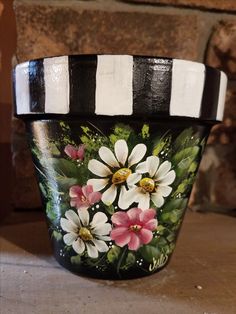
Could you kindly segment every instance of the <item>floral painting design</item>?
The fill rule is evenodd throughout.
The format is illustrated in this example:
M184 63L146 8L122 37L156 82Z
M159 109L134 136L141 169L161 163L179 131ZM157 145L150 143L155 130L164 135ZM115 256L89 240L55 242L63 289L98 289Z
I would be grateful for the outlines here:
M114 272L120 278L130 271L146 274L156 271L166 264L175 246L176 235L179 228L195 176L202 149L205 143L203 132L192 128L181 128L176 134L172 134L171 130L162 130L151 132L150 128L157 129L145 123L137 131L137 126L133 127L129 124L118 124L109 128L109 132L103 130L89 122L79 125L79 132L75 134L73 122L67 124L63 121L55 122L48 126L45 122L34 122L39 124L35 129L42 128L48 136L42 137L34 133L31 145L35 163L39 178L42 195L44 200L52 238L60 249L59 258L70 268L77 271L86 268L94 272ZM54 138L55 128L60 136Z

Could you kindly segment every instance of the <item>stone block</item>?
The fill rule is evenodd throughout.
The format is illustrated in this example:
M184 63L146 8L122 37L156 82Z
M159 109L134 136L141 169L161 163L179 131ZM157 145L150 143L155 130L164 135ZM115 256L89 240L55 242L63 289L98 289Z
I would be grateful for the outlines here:
M206 63L212 66L220 69L224 71L228 75L229 79L236 80L236 19L232 21L221 21L215 28L209 42L208 48L206 54ZM236 1L235 4L236 6Z
M212 9L216 10L229 11L236 11L236 4L235 0L204 0L206 1L200 0L126 0L127 2L138 3L146 3L160 5L168 5L182 7L189 7L194 8L207 9L212 10Z
M157 8L146 8L144 12L137 6L129 6L126 4L113 1L108 4L107 1L88 1L84 2L78 1L39 1L15 0L15 11L16 15L18 36L17 47L17 57L19 62L34 58L38 58L45 56L86 53L90 54L105 53L149 55L157 55L198 60L198 48L201 36L201 32L199 29L200 22L197 15L181 14L181 15L169 12L162 12Z

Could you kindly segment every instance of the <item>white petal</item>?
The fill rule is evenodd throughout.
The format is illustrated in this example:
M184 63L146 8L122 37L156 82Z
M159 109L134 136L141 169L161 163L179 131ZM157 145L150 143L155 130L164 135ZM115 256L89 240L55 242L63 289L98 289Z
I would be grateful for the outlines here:
M162 163L159 168L157 172L156 171L155 179L158 180L162 178L168 173L171 168L171 163L168 161L166 161Z
M107 245L104 241L95 239L92 240L92 241L99 252L107 252L109 249Z
M98 256L98 251L95 246L88 243L86 243L87 251L89 257L93 258L97 258Z
M77 240L73 242L72 246L75 252L79 254L82 254L84 252L85 248L85 247L84 243L82 239L78 238Z
M76 233L78 229L75 225L68 220L64 218L61 218L60 220L61 228L65 231L71 233Z
M124 186L122 187L121 188L121 192L119 197L118 206L120 208L124 210L128 208L134 201L135 203L135 198L137 195L137 190L140 188L136 187L131 189L127 191Z
M162 193L155 192L157 193L152 193L151 195L151 199L153 202L157 207L161 207L164 203L164 199L161 194Z
M150 207L150 194L148 193L140 193L139 196L138 208L143 209L141 210L149 209Z
M84 209L80 210L78 210L78 213L83 226L88 226L89 224L89 213L87 209L86 210Z
M142 176L140 175L142 174L135 173L131 173L133 174L129 175L127 179L126 180L126 181L128 185L128 187L134 186L134 185L140 181Z
M141 173L141 174L149 172L148 171L147 164L146 160L145 162L139 163L136 167L135 172L137 173Z
M145 154L147 149L146 145L142 144L139 144L135 146L132 151L128 159L128 165L129 167L139 162L140 161L141 161Z
M74 233L68 233L63 236L63 241L64 239L65 244L71 246L74 241L78 238L78 235Z
M112 239L108 236L102 235L98 235L98 238L104 241L109 241Z
M92 232L94 235L101 236L109 234L111 230L111 224L107 223L103 224L98 225L92 229Z
M127 190L126 190L125 186L121 186L120 191L120 193L118 203L118 207L120 207L122 209L126 209L130 206L128 204L126 207L126 202L125 202Z
M109 168L99 161L95 160L97 159L91 159L88 164L88 168L91 172L100 177L106 177L112 174L112 173Z
M108 219L106 215L102 212L97 212L94 216L91 223L91 226L94 227L99 224L103 224L107 222Z
M116 142L114 146L116 156L118 161L120 162L122 166L124 166L126 162L128 154L128 148L127 144L125 140L120 140L116 141Z
M172 188L168 186L164 186L164 185L162 186L158 185L157 190L158 191L160 192L162 196L166 197L171 193L172 189Z
M73 224L77 227L78 226L80 227L81 225L80 220L77 214L72 210L69 210L65 212L65 217Z
M102 201L104 204L109 206L110 205L113 203L116 197L117 193L117 187L113 184L103 193L102 197Z
M156 156L151 156L149 157L148 157L146 161L147 163L147 169L149 174L151 178L154 177L155 174L158 168L159 164L159 158Z
M93 190L95 191L99 191L106 187L107 183L108 185L109 179L91 179L87 181L87 185L91 185L93 186Z
M167 174L167 175L161 179L160 178L160 182L158 179L158 185L163 186L161 185L165 185L166 186L172 184L175 179L176 175L174 170L172 170L168 173Z
M107 164L112 167L118 167L120 166L115 157L112 151L108 148L104 146L102 146L99 150L99 155L102 160Z

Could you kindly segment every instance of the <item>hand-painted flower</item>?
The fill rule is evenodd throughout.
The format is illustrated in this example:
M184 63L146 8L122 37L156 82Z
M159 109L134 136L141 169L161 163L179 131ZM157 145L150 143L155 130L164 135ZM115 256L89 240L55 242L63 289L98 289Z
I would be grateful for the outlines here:
M150 199L159 209L164 203L164 197L166 197L171 193L172 189L169 185L173 183L175 179L176 175L174 170L170 170L171 168L171 163L168 161L164 161L161 165L158 156L151 156L146 159L146 161L139 164L136 168L135 173L131 174L127 179L128 188L129 188L125 195L125 203L129 205L125 208L127 208L134 202L138 202L138 207L144 209L148 209L150 206Z
M88 164L88 168L92 173L96 175L101 178L92 179L88 180L87 184L92 185L95 191L100 191L106 188L105 192L102 195L102 200L104 204L109 205L113 203L117 196L118 188L120 188L120 193L118 201L118 205L121 209L127 205L122 203L125 201L123 197L126 192L125 184L128 178L132 172L131 167L141 161L145 154L147 149L144 144L138 144L134 147L129 156L128 155L128 148L127 144L125 140L117 140L114 146L115 156L110 149L104 146L101 147L98 152L101 159L104 163L94 159L90 160Z
M94 192L93 189L92 185L87 185L82 187L78 185L74 185L76 186L72 186L69 191L69 194L71 198L70 204L72 207L76 207L79 210L85 210L89 208L92 205L100 201L101 200L102 194L99 192Z
M155 209L149 209L143 210L139 208L132 208L125 212L121 211L114 213L111 219L114 225L114 229L110 232L111 239L115 241L116 245L123 247L127 245L130 250L138 250L140 246L144 244L148 244L152 240L153 236L152 232L156 229L158 224L157 219L154 218L156 214Z
M79 211L78 215L72 210L68 210L65 214L65 218L61 218L60 221L61 227L66 233L63 237L65 244L73 247L74 251L80 255L87 251L88 256L92 258L98 258L98 252L107 252L109 248L108 247L105 241L110 241L110 237L108 235L111 230L111 224L107 223L107 216L101 212L97 212L93 217L91 223L88 211Z
M85 145L83 144L79 145L79 147L77 147L73 146L69 144L65 147L64 151L71 159L76 160L82 160L84 159Z

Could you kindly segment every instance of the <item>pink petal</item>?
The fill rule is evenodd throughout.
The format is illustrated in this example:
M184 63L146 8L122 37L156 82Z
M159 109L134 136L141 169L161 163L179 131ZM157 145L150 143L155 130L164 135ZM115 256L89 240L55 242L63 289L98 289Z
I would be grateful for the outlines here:
M64 152L71 158L75 160L77 159L77 149L73 146L69 144L64 148Z
M85 145L81 144L78 149L77 152L77 158L81 160L85 159L84 158L85 149Z
M90 204L94 204L100 201L102 196L103 195L99 192L92 192L88 197L89 202Z
M76 207L78 209L87 209L91 206L90 205L88 201L84 202L83 202L78 198L72 198L70 202L70 204L72 207Z
M83 196L83 194L81 186L77 185L73 185L75 186L70 187L69 193L70 197L78 197Z
M144 228L142 228L139 233L139 237L142 244L146 244L150 242L152 240L153 236L152 232L151 231Z
M130 220L130 224L136 224L140 223L140 213L143 211L139 208L131 208L131 209L127 211L127 215L128 215Z
M118 237L122 236L124 234L129 233L128 229L125 227L116 227L111 231L110 235L113 240L114 240Z
M140 220L144 223L145 223L154 218L156 214L156 211L154 209L150 208L151 209L147 209L143 211L142 212L140 215Z
M131 238L128 244L128 248L131 250L136 250L134 251L138 250L138 249L141 245L140 240L138 235L134 233L131 233Z
M152 219L150 220L146 223L144 224L143 228L153 231L154 230L157 228L158 223L157 219Z
M91 185L85 185L87 186L83 186L82 189L83 194L87 199L90 193L91 194L93 191L93 186Z
M126 212L123 212L119 211L112 215L111 219L113 223L114 224L118 226L120 226L129 227L130 223L129 217Z
M126 229L126 232L125 232L119 236L118 236L113 239L112 236L110 237L115 241L115 242L118 246L123 247L127 244L129 243L131 236L131 235ZM110 236L111 234L112 235L113 231L113 229L111 233Z

